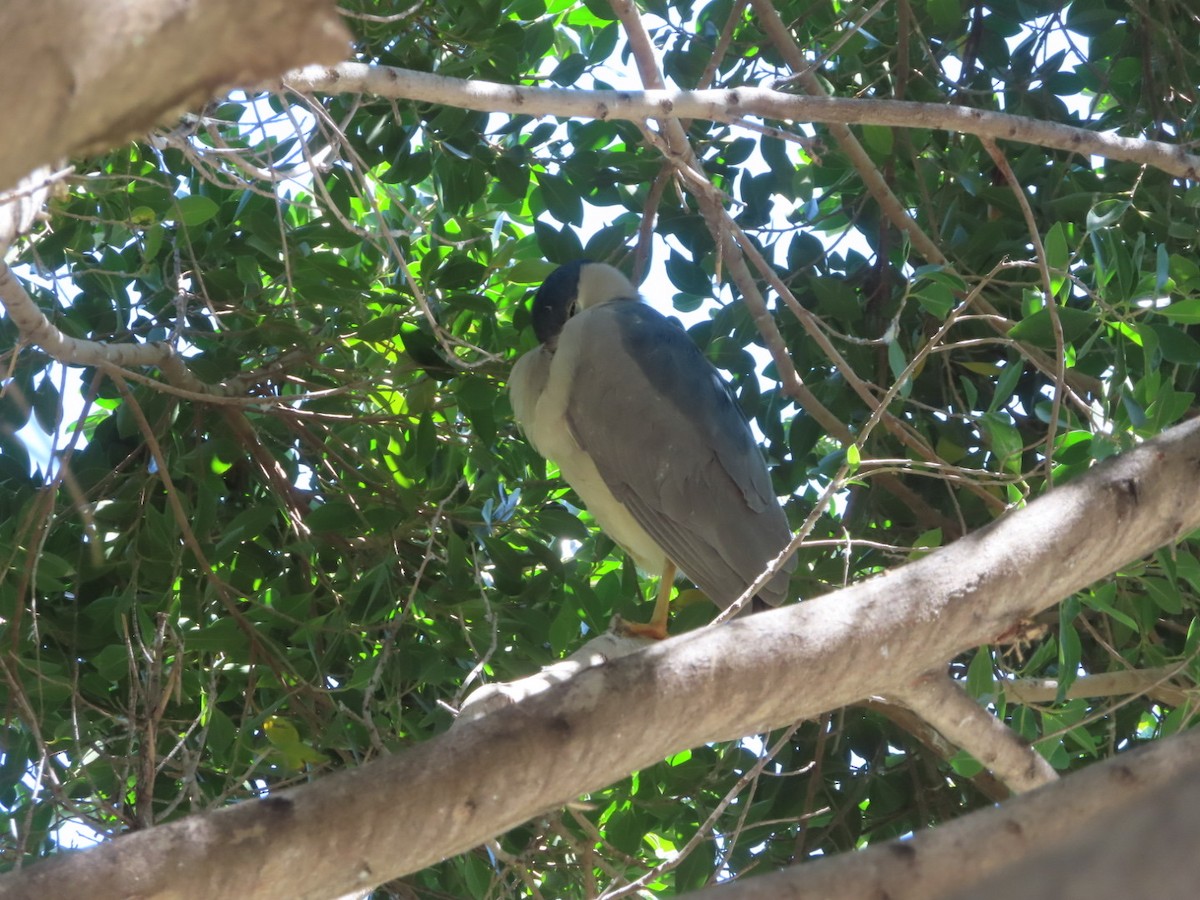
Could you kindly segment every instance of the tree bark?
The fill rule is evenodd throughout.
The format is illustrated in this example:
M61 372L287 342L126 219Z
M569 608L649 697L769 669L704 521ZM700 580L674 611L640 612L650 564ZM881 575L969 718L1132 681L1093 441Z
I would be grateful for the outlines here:
M96 153L146 133L155 125L189 108L199 106L229 87L261 80L298 65L339 62L349 50L349 35L337 15L334 0L126 0L120 3L98 3L93 0L41 0L35 3L6 3L0 6L0 50L9 78L24 82L0 94L0 116L14 136L0 146L0 189L7 189L37 167L68 157Z

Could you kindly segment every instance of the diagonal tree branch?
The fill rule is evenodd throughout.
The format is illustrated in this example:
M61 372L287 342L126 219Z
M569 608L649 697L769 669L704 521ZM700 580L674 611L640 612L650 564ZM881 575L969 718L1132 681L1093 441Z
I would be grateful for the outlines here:
M887 219L909 240L920 255L932 264L948 265L949 261L935 242L908 213L867 151L845 122L828 122L831 135L852 163L859 176ZM780 16L771 0L751 0L754 11L760 25L778 52L795 73L792 78L796 79L804 90L813 97L822 101L830 99L825 86L816 74Z
M1200 420L1193 420L1099 466L1022 509L928 556L880 577L818 599L688 634L582 672L565 683L398 754L277 795L130 835L88 851L61 858L0 878L0 897L73 896L86 889L90 900L141 897L323 898L369 887L469 849L537 814L687 747L778 727L896 688L964 650L984 642L1093 581L1200 527Z
M658 119L665 140L664 155L675 167L682 183L696 199L720 255L721 263L738 289L778 369L784 389L835 438L849 446L857 437L819 401L799 376L783 337L749 268L748 259L755 264L761 276L769 280L799 319L807 332L860 395L869 408L875 408L875 399L834 347L810 313L802 308L731 216L724 196L715 188L700 163L678 117L666 115ZM644 85L661 89L664 81L655 58L652 41L637 10L628 0L610 0L610 4L625 29ZM938 524L950 534L959 535L954 522L941 520L940 515L898 478L887 476L879 482L904 502L908 503L925 521ZM889 429L899 432L902 440L910 436L893 416L883 418Z
M891 696L917 714L950 741L970 753L1015 792L1027 791L1057 780L1057 775L1046 759L1000 720L976 703L959 684L940 672L933 672L916 679L904 687L890 691Z

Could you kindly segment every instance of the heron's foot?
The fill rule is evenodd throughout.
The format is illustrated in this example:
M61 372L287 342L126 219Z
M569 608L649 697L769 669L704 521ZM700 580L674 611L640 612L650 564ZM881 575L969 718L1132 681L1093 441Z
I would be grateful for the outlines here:
M652 640L664 640L669 637L666 621L653 621L646 623L631 622L618 615L614 615L609 628L620 637L640 637Z

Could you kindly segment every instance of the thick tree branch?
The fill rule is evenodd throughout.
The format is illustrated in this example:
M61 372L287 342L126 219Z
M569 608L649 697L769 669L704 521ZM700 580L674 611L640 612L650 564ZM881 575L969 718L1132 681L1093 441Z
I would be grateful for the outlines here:
M1182 782L1192 806L1184 828L1177 819L1170 822L1174 833L1154 838L1170 848L1166 867L1181 867L1192 888L1185 893L1164 892L1157 881L1149 893L1159 898L1192 896L1197 876L1194 848L1200 825L1200 806L1194 798L1199 784L1200 731L1192 731L1097 764L1037 790L900 841L894 841L695 893L696 900L875 900L933 900L949 895L981 900L1021 897L1085 897L1102 900L1146 895L1146 871L1164 871L1145 856L1126 858L1132 845L1142 854L1147 849L1138 836L1147 823L1129 821L1128 809L1160 816L1162 791L1177 792ZM1084 836L1101 863L1105 857L1123 858L1124 876L1084 887L1079 880L1096 870L1092 861L1075 863L1063 853L1076 836ZM1040 851L1045 851L1049 866L1033 877L1026 862L1015 873L1012 864Z
M95 153L144 134L159 122L210 99L224 86L271 77L291 66L342 59L350 40L331 0L269 0L248 4L238 0L189 0L167 3L156 0L127 0L119 4L100 4L87 0L41 0L37 3L6 3L0 10L0 53L8 70L37 81L36 89L7 90L0 97L0 116L21 139L5 141L0 152L0 189L7 188L36 167L67 157Z
M956 682L940 672L925 675L898 690L892 691L892 696L917 714L951 742L970 753L1015 792L1024 792L1054 781L1058 777L1050 764L1034 749L1005 724L974 701Z
M954 890L944 900L1060 900L1072 897L1085 897L1089 900L1118 900L1149 895L1166 900L1187 900L1196 896L1200 875L1200 860L1195 853L1200 826L1200 769L1193 751L1191 767L1155 791L1132 798L1104 816L1092 816L1067 839L1036 847L1017 867L1008 866L1006 871L995 871L979 883ZM1119 772L1119 776L1138 775L1136 771Z
M1109 573L1200 526L1200 420L1193 420L1103 464L977 533L883 576L821 598L682 636L584 671L563 684L398 754L271 797L132 834L92 850L52 860L0 880L0 896L72 896L86 887L90 900L168 897L325 898L374 885L471 848L535 815L690 746L780 727L868 697L887 693L968 648L993 639L1013 625Z
M534 116L550 115L639 121L669 117L735 122L749 115L778 120L937 129L1011 141L1150 166L1181 178L1200 179L1200 156L1187 153L1181 146L1144 139L1129 138L1020 116L946 104L799 96L766 88L745 88L704 90L588 91L575 89L526 87L474 80L468 81L400 68L344 62L332 67L310 66L285 75L282 86L300 92L365 92L392 99L408 99L482 111Z

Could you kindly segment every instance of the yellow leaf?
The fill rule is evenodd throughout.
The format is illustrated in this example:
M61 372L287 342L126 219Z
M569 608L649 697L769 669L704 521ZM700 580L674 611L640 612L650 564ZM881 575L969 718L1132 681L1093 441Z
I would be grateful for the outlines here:
M329 757L305 743L300 738L297 729L289 720L276 716L271 716L264 721L263 729L268 741L278 753L284 768L294 771L302 771L307 764L317 764L329 761Z
M990 377L999 375L1004 370L995 364L982 362L961 362L960 365L977 374Z
M950 464L956 464L966 456L966 452L964 448L953 441L943 436L939 436L935 448L935 452L939 458Z
M707 597L699 590L694 588L690 588L678 592L673 601L673 606L677 609L681 609L694 603L707 603Z

